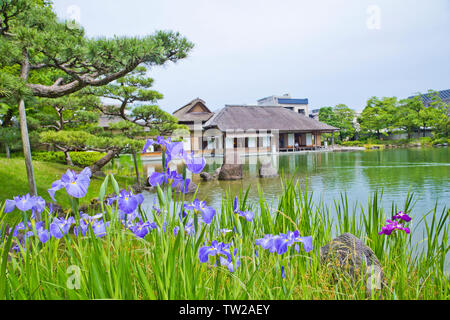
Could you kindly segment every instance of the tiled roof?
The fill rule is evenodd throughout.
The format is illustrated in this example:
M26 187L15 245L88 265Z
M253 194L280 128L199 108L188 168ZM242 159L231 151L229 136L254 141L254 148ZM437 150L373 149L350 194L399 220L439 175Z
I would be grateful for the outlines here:
M338 131L339 129L320 122L309 117L281 107L255 106L226 106L209 120L204 124L204 128L217 127L220 131L233 130L250 130L248 129L263 130L295 131L299 132L304 131L320 131L325 132Z

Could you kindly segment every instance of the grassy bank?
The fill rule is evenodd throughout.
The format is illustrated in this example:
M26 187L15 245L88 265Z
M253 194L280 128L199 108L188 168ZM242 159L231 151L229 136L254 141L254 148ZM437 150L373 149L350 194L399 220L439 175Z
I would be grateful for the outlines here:
M291 180L283 180L283 192L279 195L278 207L270 207L271 199L265 199L264 193L260 190L258 203L248 203L244 189L239 196L239 210L250 210L256 214L251 222L241 218L233 212L234 195L226 194L210 225L199 224L194 234L187 232L187 221L194 215L191 211L183 221L178 216L183 203L190 202L196 196L178 196L168 191L159 193L161 215L154 209L148 214L158 226L143 238L138 238L115 219L117 206L106 206L104 213L111 222L105 237L99 238L91 232L85 237L76 237L71 233L61 239L51 239L44 245L36 237L30 239L24 246L31 249L12 254L12 260L6 263L9 244L4 240L0 248L3 263L0 272L0 299L241 299L378 299L380 291L367 295L364 280L353 281L344 274L334 275L330 268L320 263L319 249L339 233L350 232L364 240L374 251L381 263L385 274L385 283L381 299L450 299L450 286L445 268L449 231L449 210L433 208L428 212L416 212L413 206L414 195L407 195L403 208L381 208L381 194L376 193L360 205L350 206L345 196L336 202L337 220L332 220L330 210L322 203L312 203L312 196ZM298 253L292 246L282 255L270 252L255 244L255 240L270 234L283 233L298 230L301 236L313 236L313 251L305 252L302 247ZM401 232L387 236L378 234L384 221L401 209L414 218L409 225L412 233L416 233L418 225L425 224L421 246L411 243L411 235ZM213 240L229 243L235 267L239 255L239 266L232 272L212 256L206 264L199 261L199 248L211 244ZM89 186L92 192L98 191L94 185ZM47 226L52 218L45 215ZM173 230L180 227L176 236ZM230 230L224 234L223 228Z
M7 199L11 199L15 196L29 193L28 183L25 165L23 158L11 158L13 159L0 158L0 202ZM69 168L78 172L84 168L70 167L66 165L52 162L33 161L34 171L38 192L48 203L51 199L47 191L53 182L60 179L62 174L64 174ZM91 186L86 197L82 200L80 204L88 204L91 199L98 197L98 191L103 180L92 176ZM59 205L66 209L70 208L70 200L66 194L61 193L57 193L55 197ZM117 179L123 187L134 184L134 179L130 178L122 178L118 175ZM108 190L109 194L113 192L112 186Z

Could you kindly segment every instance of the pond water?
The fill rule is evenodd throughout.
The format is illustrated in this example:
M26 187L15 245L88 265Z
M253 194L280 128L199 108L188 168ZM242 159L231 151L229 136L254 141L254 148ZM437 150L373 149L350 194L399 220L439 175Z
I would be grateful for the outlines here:
M316 203L322 200L334 215L334 200L339 200L341 193L346 192L350 208L356 203L361 204L366 208L368 199L376 190L383 190L383 196L381 201L386 217L390 214L392 203L396 204L399 210L403 209L409 188L415 195L417 200L412 215L416 215L416 221L420 220L423 215L433 209L436 203L440 214L445 207L450 209L450 161L448 148L416 148L406 149L398 149L340 152L311 152L265 156L264 161L270 160L279 173L283 172L289 176L293 175L303 186L307 180L308 192L311 192ZM198 198L205 201L216 209L220 208L221 199L227 190L231 190L232 195L238 194L240 190L250 186L249 201L258 205L258 183L264 191L268 204L276 205L278 197L282 191L280 178L266 178L262 179L258 177L258 157L245 157L244 179L237 181L221 181L215 180L207 182L202 181L198 174L191 178L199 187ZM216 168L221 166L222 158L208 158L204 171L212 174ZM145 193L145 199L144 207L151 207L156 196L151 193ZM423 226L419 227L413 236L414 243L421 242ZM155 166L151 163L144 163L144 167ZM161 164L157 164L155 170L160 171ZM181 173L181 164L177 167Z
M389 210L393 201L399 208L403 207L409 188L418 198L414 211L418 213L424 213L433 208L436 202L441 209L445 206L450 209L450 162L448 148L414 148L412 149L398 149L344 152L311 152L265 156L264 161L270 160L279 173L283 172L288 176L295 175L302 186L307 182L308 192L312 192L314 200L322 200L329 205L333 205L333 199L338 200L342 192L346 192L350 203L366 203L369 197L374 191L383 189L382 205ZM249 201L258 202L258 183L264 191L265 196L269 204L281 194L281 185L280 178L266 178L262 179L258 177L259 162L262 158L255 157L245 157L244 174L244 179L236 181L222 181L216 180L205 182L197 175L192 176L192 181L199 185L198 198L206 201L209 205L218 208L225 191L230 189L233 194L237 194L242 187L244 190L250 186ZM204 171L212 174L216 168L221 166L222 158L208 158ZM150 193L145 193L146 203L153 202L154 195ZM150 162L146 162L143 167L156 166ZM161 166L158 162L155 169L159 171Z

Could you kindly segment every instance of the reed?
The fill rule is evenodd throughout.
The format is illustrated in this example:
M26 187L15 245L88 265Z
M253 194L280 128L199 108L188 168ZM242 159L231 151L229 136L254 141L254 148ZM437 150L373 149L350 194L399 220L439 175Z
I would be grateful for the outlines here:
M105 235L99 238L91 227L84 237L74 235L73 228L61 239L52 238L44 244L36 237L27 237L17 250L10 250L17 241L8 231L5 221L8 214L3 213L4 204L0 210L0 299L216 299L375 299L379 296L366 297L364 282L352 283L346 276L336 279L320 263L319 248L341 233L349 232L364 240L375 252L385 272L386 286L382 295L382 299L450 299L450 288L447 266L449 247L449 209L435 206L428 212L415 212L414 207L415 194L408 193L403 209L393 206L387 209L380 206L383 190L375 191L364 204L349 204L345 192L334 203L335 216L323 202L314 203L311 191L291 178L282 177L283 191L273 206L274 199L266 199L263 190L258 186L259 197L256 203L248 203L248 190L242 190L236 195L226 192L211 224L198 224L194 234L186 232L191 213L180 219L180 213L184 205L195 200L196 195L185 195L168 188L158 188L159 210L143 213L158 226L141 239L121 224L117 204L103 205L103 214L110 222ZM296 230L303 236L313 236L313 251L307 252L290 247L285 254L271 253L255 244L255 240L267 234L277 234ZM199 262L199 249L214 240L230 244L233 263L239 257L239 266L232 272L217 259L212 258L206 263ZM387 236L378 234L385 220L390 218L400 209L414 217L411 223L411 234L397 233ZM238 196L239 210L254 211L254 219L248 222L234 213L234 197ZM99 193L103 200L109 181L113 184L115 192L119 194L119 187L110 174L105 180ZM46 208L42 215L46 228L50 226L53 218ZM419 232L423 229L420 242L414 243L411 237ZM221 229L232 230L225 233ZM175 235L174 228L179 228Z

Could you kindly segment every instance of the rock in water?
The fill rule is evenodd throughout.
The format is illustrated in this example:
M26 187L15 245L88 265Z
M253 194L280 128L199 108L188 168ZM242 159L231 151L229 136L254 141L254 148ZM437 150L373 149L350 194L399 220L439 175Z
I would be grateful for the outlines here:
M278 173L276 169L272 167L271 163L269 162L270 163L262 164L259 170L259 175L261 178L272 177L277 177L278 175Z
M320 253L321 263L326 266L332 268L334 276L339 273L339 272L349 274L352 280L359 275L365 276L366 286L366 292L370 294L371 290L376 289L381 290L384 278L384 274L380 263L373 250L358 238L350 233L345 233L334 239L324 246L320 248Z
M205 172L201 172L200 175L201 178L205 181L209 181L213 179L213 178L209 173Z
M220 171L219 176L219 180L239 180L243 178L243 168L242 164L223 164Z

